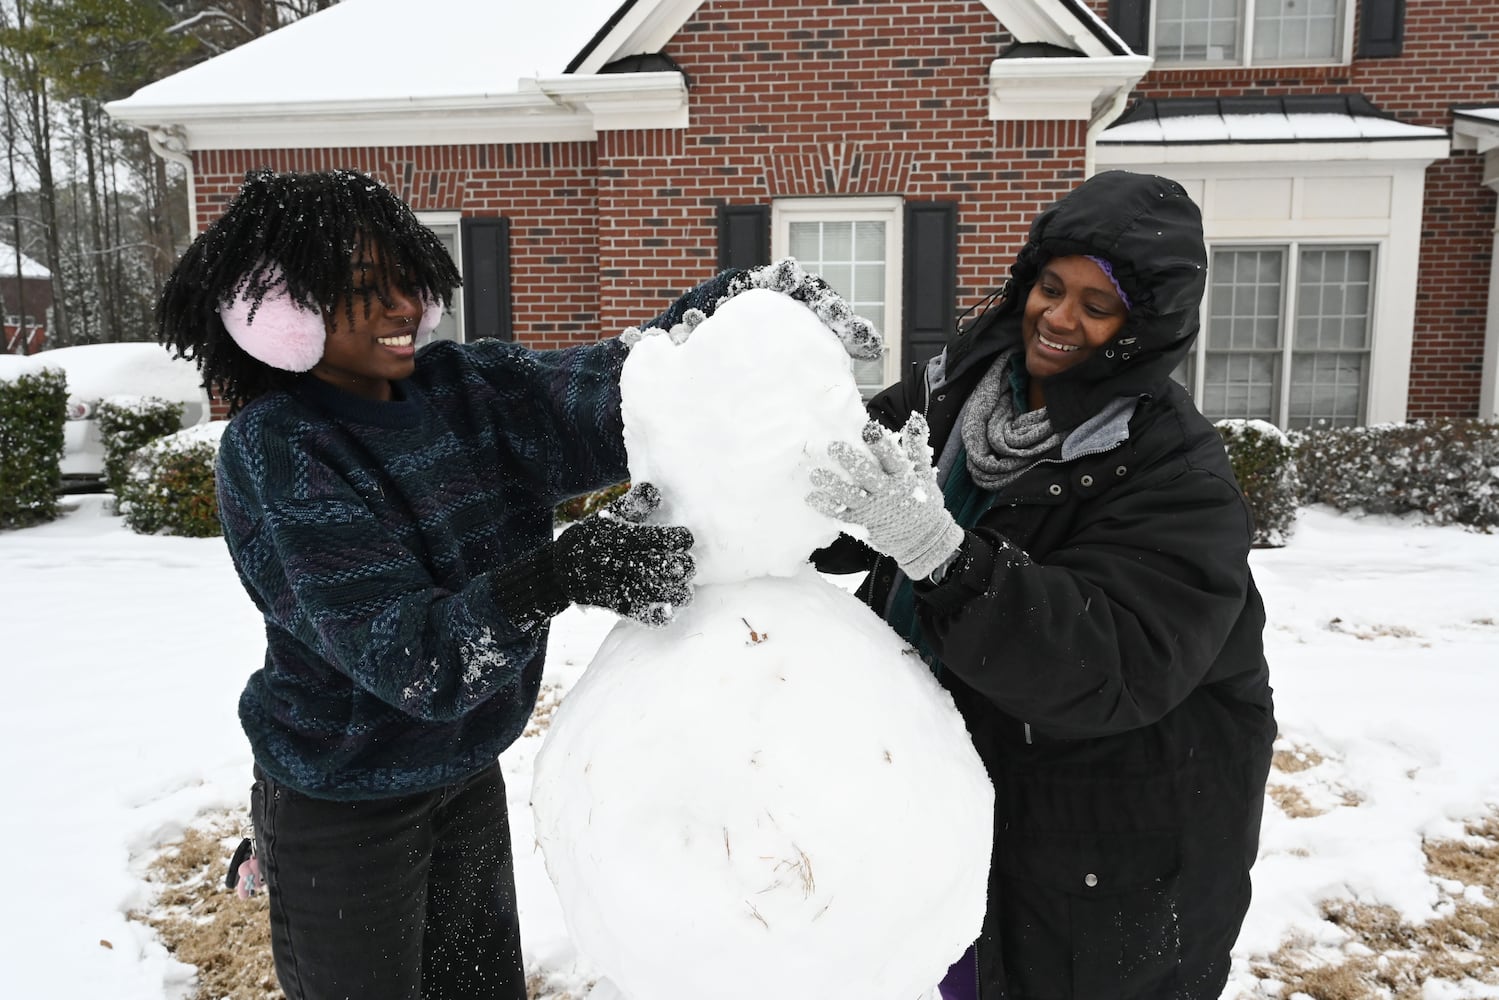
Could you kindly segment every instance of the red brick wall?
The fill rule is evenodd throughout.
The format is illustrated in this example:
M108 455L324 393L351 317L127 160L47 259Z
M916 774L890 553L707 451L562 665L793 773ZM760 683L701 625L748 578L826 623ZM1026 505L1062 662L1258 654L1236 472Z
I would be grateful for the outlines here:
M1304 68L1155 70L1136 88L1137 97L1156 97L1361 93L1382 109L1410 123L1452 130L1452 105L1499 102L1499 77L1493 52L1499 43L1499 0L1419 0L1406 5L1405 41L1400 58L1356 59L1349 66ZM1491 251L1496 218L1496 195L1481 184L1481 158L1470 152L1459 152L1428 167L1411 373L1409 416L1415 418L1476 415L1480 388ZM1108 0L1088 0L1094 10L1105 16Z
M972 0L946 0L917 4L852 4L838 0L708 0L666 49L691 79L691 126L686 130L604 132L596 143L297 151L220 151L195 154L200 225L221 213L247 169L309 170L351 166L377 175L419 210L458 210L467 215L503 214L511 219L515 330L523 342L546 345L589 340L652 316L682 290L714 273L717 255L716 205L763 203L782 196L886 195L959 201L959 309L1000 283L1032 217L1082 178L1083 123L994 123L987 119L987 67L1010 38L982 5Z

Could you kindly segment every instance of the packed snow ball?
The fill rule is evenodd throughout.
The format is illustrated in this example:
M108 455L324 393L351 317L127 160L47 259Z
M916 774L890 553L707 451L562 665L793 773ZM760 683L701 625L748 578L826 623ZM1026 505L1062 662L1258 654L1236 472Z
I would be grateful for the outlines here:
M827 1000L912 1000L932 989L980 930L985 905L994 791L951 700L913 650L855 597L824 579L807 563L811 550L837 536L838 524L806 507L807 473L827 459L829 440L859 441L864 417L847 355L835 334L805 306L770 291L750 291L729 300L679 344L664 336L640 341L624 369L624 408L632 474L656 483L665 499L657 518L688 524L696 534L700 573L695 600L663 631L620 622L558 711L536 763L532 800L537 833L573 942L627 1000Z

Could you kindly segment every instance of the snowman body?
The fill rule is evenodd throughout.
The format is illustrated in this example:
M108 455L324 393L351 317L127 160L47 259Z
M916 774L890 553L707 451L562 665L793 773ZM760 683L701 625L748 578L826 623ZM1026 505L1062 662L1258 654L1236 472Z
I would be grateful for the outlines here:
M950 698L906 643L859 601L812 570L807 554L836 537L841 526L804 505L810 468L824 464L831 439L857 441L865 418L848 359L836 337L804 305L761 289L729 299L680 346L659 335L636 345L621 384L632 479L656 483L665 501L658 519L693 529L698 570L694 600L666 630L619 623L556 714L537 762L532 799L537 835L575 945L631 1000L915 999L930 989L979 932L985 910L994 792Z

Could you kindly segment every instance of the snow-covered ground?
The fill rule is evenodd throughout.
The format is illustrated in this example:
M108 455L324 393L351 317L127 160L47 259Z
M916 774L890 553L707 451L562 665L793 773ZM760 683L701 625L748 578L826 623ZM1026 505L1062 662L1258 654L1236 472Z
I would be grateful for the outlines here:
M151 902L141 875L155 845L172 838L204 811L240 807L248 793L250 760L234 714L238 691L262 653L259 624L219 541L136 536L104 511L104 496L68 497L68 514L56 523L0 535L0 635L0 883L8 897L0 923L0 963L7 995L45 1000L159 1000L187 995L191 973L125 912ZM1424 872L1421 838L1459 835L1463 823L1499 806L1499 742L1493 722L1499 699L1499 537L1384 518L1354 519L1315 508L1304 512L1288 548L1256 552L1252 560L1271 615L1267 638L1285 749L1302 750L1315 765L1271 781L1299 788L1316 815L1296 819L1268 806L1254 904L1240 942L1228 998L1254 996L1249 960L1272 950L1294 930L1336 947L1342 934L1319 919L1317 902L1336 895L1389 904L1415 920L1432 913L1442 896ZM585 996L589 973L570 944L533 838L527 795L539 737L526 737L505 754L528 968ZM547 681L565 691L580 675L614 620L605 612L569 610L555 624ZM1441 991L1443 997L1493 995L1472 984Z

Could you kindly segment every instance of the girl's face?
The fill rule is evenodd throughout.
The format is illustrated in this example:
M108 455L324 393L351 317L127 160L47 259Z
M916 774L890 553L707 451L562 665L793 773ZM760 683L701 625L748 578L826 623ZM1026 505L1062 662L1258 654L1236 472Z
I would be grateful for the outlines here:
M1110 279L1098 265L1084 256L1051 258L1043 267L1026 300L1022 322L1022 333L1027 371L1031 377L1029 399L1032 409L1045 405L1042 380L1056 375L1082 362L1119 333L1128 317L1128 310Z
M356 250L352 263L353 303L337 302L324 316L326 339L323 356L312 369L312 375L354 394L381 401L391 399L393 381L408 377L414 372L415 336L424 308L419 294L390 283L382 296L376 289L381 257L377 246L367 245Z

